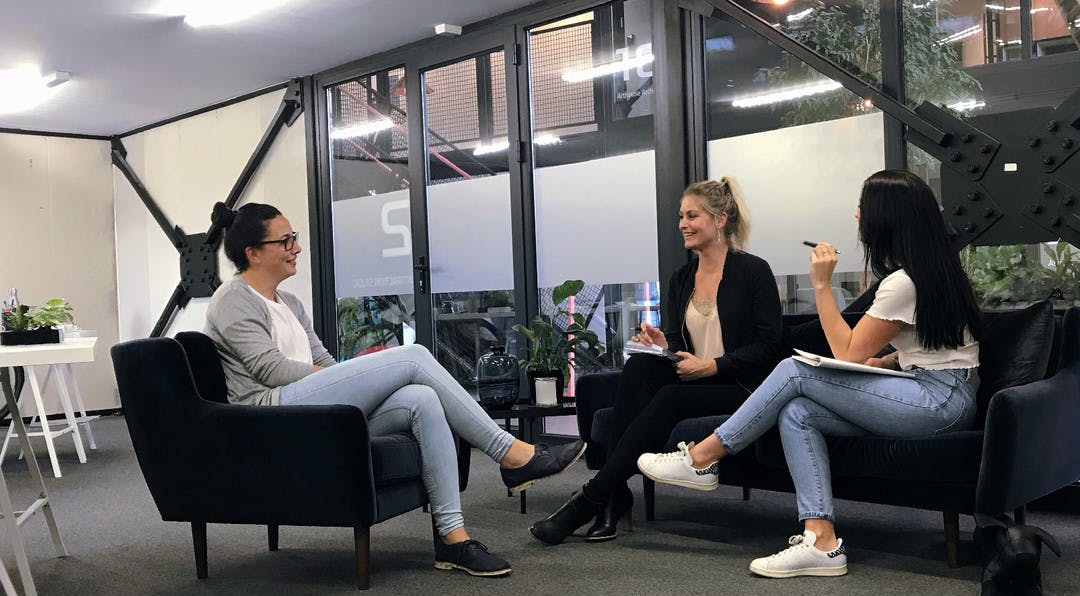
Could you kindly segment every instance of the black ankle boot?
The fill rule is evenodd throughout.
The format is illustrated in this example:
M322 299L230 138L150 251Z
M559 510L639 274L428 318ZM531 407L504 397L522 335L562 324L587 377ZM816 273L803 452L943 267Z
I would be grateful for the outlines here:
M533 524L530 528L530 532L539 540L549 545L555 545L560 543L577 529L597 516L601 504L593 501L585 497L582 492L578 491L573 494L570 499L557 510L546 518Z
M586 533L586 540L596 542L610 540L617 537L617 527L622 521L628 529L632 528L631 517L631 512L633 505L633 494L627 486L623 485L620 489L616 490L605 502L595 522Z

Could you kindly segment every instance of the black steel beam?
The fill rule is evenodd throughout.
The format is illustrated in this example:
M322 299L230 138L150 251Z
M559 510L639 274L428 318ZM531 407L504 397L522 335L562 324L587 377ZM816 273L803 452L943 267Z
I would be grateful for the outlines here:
M906 105L906 95L905 76L903 63L904 57L903 7L900 0L880 0L881 44L882 91L899 103ZM904 169L907 165L906 148L903 123L885 111L884 116L884 159L886 168L895 169Z
M182 282L179 282L167 302L150 334L151 338L162 336L168 328L177 312L187 304L189 300L187 293L188 289Z
M184 231L178 226L174 226L163 213L126 159L127 152L119 138L113 138L112 143L112 149L111 154L112 162L125 176L147 209L170 241L172 245L178 249L184 245Z
M291 81L278 108L278 109L223 203L231 209L236 205L257 169L261 164L281 130L287 124L291 125L302 111L302 105L299 79ZM212 223L207 232L207 243L215 247L219 246L221 238L220 234L221 230L217 224Z

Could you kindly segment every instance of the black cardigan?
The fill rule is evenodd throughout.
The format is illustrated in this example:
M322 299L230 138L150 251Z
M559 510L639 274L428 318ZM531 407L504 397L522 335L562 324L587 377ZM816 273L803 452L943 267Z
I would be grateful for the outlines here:
M717 365L717 380L737 382L750 391L756 388L772 370L782 357L782 311L775 279L768 263L759 257L743 252L730 251L725 260L723 276L717 288L716 301L717 311L721 324L725 354L715 360ZM685 313L693 292L699 259L695 258L675 272L670 280L668 295L665 300L663 327L670 351L694 352L693 346L685 327Z

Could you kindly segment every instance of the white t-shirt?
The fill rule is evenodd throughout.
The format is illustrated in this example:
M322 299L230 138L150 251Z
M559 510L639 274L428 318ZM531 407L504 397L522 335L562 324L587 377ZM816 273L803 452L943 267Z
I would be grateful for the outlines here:
M250 290L261 298L267 306L271 315L272 329L272 338L276 343L280 352L288 359L313 365L313 357L307 334L293 312L282 302L269 300L264 296L249 286Z
M928 350L919 342L915 325L916 288L912 280L904 270L900 269L885 277L879 286L873 303L865 314L879 319L904 323L898 333L890 343L897 349L900 367L905 370L917 366L921 368L934 370L972 368L979 366L979 345L970 334L969 330L965 329L963 345L953 349L945 348L934 350Z

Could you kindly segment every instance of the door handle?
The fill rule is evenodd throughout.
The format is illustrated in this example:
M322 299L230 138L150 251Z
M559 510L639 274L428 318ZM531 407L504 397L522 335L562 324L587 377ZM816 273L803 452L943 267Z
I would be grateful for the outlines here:
M430 269L430 268L426 263L426 259L424 256L420 256L413 267L417 280L418 291L422 294L427 293L427 279Z

